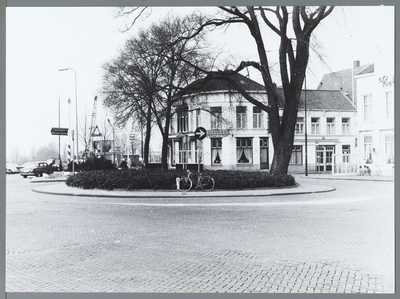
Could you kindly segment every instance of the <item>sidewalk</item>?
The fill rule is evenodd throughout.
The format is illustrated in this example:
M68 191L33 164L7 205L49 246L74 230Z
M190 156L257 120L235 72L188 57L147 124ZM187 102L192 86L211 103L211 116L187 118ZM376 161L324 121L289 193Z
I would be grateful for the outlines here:
M306 177L305 174L293 174L294 177L297 177L307 179L318 179L339 180L346 180L377 181L381 181L394 182L394 176L381 176L371 175L343 174L335 174L337 175L329 174L310 174Z

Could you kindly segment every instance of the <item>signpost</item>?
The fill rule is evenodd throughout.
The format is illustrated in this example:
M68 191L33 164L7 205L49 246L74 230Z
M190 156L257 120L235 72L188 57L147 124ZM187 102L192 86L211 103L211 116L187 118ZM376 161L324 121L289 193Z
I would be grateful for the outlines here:
M195 131L195 136L197 140L201 141L207 136L207 132L205 128L201 127L198 127ZM197 146L197 151L198 169L198 173L200 173L200 146ZM202 145L202 142L201 143Z
M59 161L60 159L59 169L62 170L62 164L60 150L60 137L61 135L66 136L68 136L68 132L69 130L70 129L66 128L53 127L51 130L51 134L54 135L58 135L59 137Z
M205 128L201 127L198 127L195 131L195 135L196 139L201 140L202 140L207 136L207 132Z
M59 128L53 127L51 130L51 134L54 135L63 135L67 136L68 134L68 130L70 129L66 128Z

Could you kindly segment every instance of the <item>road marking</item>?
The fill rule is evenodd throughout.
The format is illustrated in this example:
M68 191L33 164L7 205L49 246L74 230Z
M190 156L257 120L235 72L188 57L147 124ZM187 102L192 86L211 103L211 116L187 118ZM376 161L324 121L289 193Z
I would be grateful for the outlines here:
M357 199L356 198L336 199L323 200L303 201L277 202L267 202L235 203L181 203L134 203L130 202L122 203L104 203L102 204L117 205L138 206L171 207L208 207L212 206L216 207L221 206L267 206L272 205L276 206L281 205L316 205L335 204L344 203L357 202L377 199L377 197L366 197Z

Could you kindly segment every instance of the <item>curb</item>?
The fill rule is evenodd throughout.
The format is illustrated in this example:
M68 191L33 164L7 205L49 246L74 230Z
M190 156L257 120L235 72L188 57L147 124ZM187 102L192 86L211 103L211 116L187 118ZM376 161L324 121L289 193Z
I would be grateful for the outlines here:
M361 181L365 181L384 182L394 182L394 178L390 179L382 178L380 179L372 177L372 178L367 176L367 177L362 176L358 177L352 177L346 176L342 177L338 176L320 177L314 176L309 176L301 175L303 176L299 176L299 178L306 179L313 179L332 180L342 180Z
M204 192L191 192L183 193L178 191L154 191L150 190L142 191L131 191L117 190L113 191L101 190L84 190L77 188L65 186L61 188L57 188L57 191L50 189L54 188L54 184L50 186L42 186L33 188L32 191L38 193L56 195L69 196L92 197L124 198L201 198L218 197L222 198L233 197L252 197L275 196L282 196L333 192L337 188L329 186L313 186L311 185L306 187L302 190L294 190L291 192L287 190L290 188L276 189L248 190L227 191L229 190L222 191ZM176 193L170 195L165 193L171 193L176 192Z

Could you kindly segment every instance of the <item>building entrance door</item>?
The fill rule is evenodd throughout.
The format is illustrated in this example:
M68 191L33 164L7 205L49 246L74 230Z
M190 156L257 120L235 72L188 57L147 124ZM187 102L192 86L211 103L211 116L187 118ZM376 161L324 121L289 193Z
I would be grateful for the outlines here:
M269 169L269 163L268 144L268 137L261 137L260 140L260 169Z
M316 148L316 168L317 172L327 172L332 171L333 159L334 151L335 147L332 145L318 145Z

